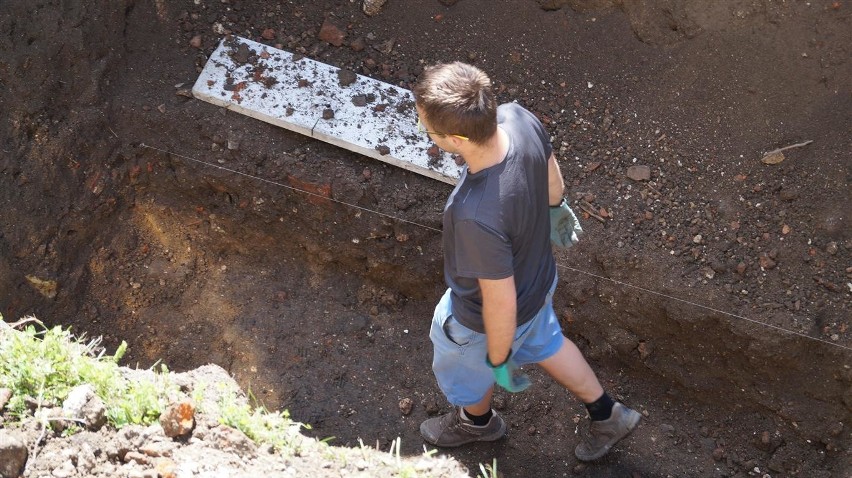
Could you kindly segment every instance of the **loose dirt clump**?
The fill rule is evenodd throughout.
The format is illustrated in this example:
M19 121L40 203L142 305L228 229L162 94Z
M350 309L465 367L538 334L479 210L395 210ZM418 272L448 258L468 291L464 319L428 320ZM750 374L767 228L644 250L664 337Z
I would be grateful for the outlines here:
M147 366L160 359L182 371L217 363L271 409L289 409L294 419L312 425L311 436L354 448L361 441L387 451L399 436L402 455L422 454L418 423L449 408L431 376L428 328L435 301L443 290L440 228L448 186L187 97L186 92L221 39L232 33L398 86L410 87L425 65L441 61L470 61L491 73L500 102L517 101L538 115L547 128L586 233L580 245L557 257L561 280L555 300L566 334L580 345L608 389L647 417L634 435L599 464L580 464L570 454L585 423L583 406L531 369L534 386L522 395L497 394L495 405L512 425L506 441L445 451L474 470L496 457L504 476L847 476L850 463L852 248L849 217L852 6L845 2L667 1L387 1L369 17L358 2L223 2L182 0L173 2L0 2L0 272L0 313L12 321L29 313L104 338L108 347L130 342L129 361ZM809 141L768 162L764 153Z

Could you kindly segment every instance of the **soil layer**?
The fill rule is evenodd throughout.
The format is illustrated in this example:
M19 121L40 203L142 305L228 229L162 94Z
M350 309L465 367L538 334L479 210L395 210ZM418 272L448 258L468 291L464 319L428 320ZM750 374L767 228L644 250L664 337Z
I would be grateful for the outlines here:
M130 342L130 362L148 366L160 358L179 372L216 362L269 407L288 408L294 418L312 425L311 435L343 445L374 444L384 448L401 436L403 454L421 454L420 421L449 409L432 377L428 332L432 309L443 289L439 218L450 186L196 100L187 91L223 35L236 34L407 88L427 64L456 60L474 63L491 74L501 102L517 101L538 115L550 132L569 190L587 231L583 243L558 256L561 282L554 302L568 336L579 344L610 393L646 414L640 429L598 464L580 465L571 453L586 424L583 406L533 368L531 390L517 395L498 393L494 404L510 423L510 435L498 443L446 450L472 470L496 457L503 476L848 476L850 467L852 238L849 216L852 138L852 4L844 1L675 0L611 1L388 1L374 17L363 14L360 2L329 0L304 2L214 0L80 2L14 1L0 2L0 315L11 321L28 314L105 338L108 345ZM765 152L811 141L769 157ZM404 398L413 401L412 411L399 409Z

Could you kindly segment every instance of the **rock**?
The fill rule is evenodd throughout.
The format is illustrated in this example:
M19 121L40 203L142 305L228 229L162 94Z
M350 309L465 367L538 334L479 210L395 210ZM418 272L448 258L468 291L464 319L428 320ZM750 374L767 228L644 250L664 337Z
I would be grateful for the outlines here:
M46 298L51 299L55 298L57 294L58 286L57 282L53 280L44 280L32 275L26 275L25 277L28 283Z
M350 47L353 51L358 52L359 52L363 51L366 47L366 42L364 38L362 37L358 37L350 43Z
M234 61L241 65L249 62L252 52L249 48L247 44L241 43L237 48L232 57Z
M603 131L605 131L605 132L609 130L613 123L614 119L611 115L608 115L603 118L602 124L601 126Z
M70 478L76 474L76 470L74 465L71 460L66 460L63 464L58 467L53 469L51 475L56 478Z
M564 5L568 3L568 0L537 0L541 8L546 11L555 11L561 9Z
M155 458L171 456L176 448L176 443L172 441L152 441L141 446L138 451L149 457Z
M777 263L766 253L761 253L759 259L760 267L765 270L770 270L776 267Z
M95 431L99 430L106 422L106 407L102 400L96 395L92 386L88 384L84 384L73 389L68 395L62 406L63 413L65 417L77 419L83 421L88 429Z
M375 148L379 153L382 156L390 154L390 149L388 146L384 145L379 145Z
M398 405L400 410L402 414L406 416L410 414L413 409L414 403L411 399L406 397L399 401Z
M592 172L596 170L601 166L602 162L598 161L594 161L589 163L588 163L584 169L588 172Z
M387 0L364 0L363 4L362 9L365 14L369 16L373 16L379 13L381 9Z
M441 157L441 154L440 150L438 146L433 144L433 145L428 148L427 150L427 154L430 158L437 159Z
M319 39L337 47L342 45L346 35L343 31L327 19L322 24L319 34Z
M428 415L432 416L437 414L440 412L440 408L437 403L437 401L433 398L428 398L424 404L424 408Z
M391 53L395 44L395 38L392 38L384 42L378 44L374 46L374 49L386 55Z
M322 117L324 120L333 119L335 114L334 110L330 108L325 108L322 113Z
M124 463L135 463L141 465L150 465L150 459L145 455L136 451L130 451L125 454L124 459Z
M645 181L650 180L651 176L650 166L640 165L628 167L627 172L627 176L631 179L635 181Z
M97 463L97 458L95 455L95 451L89 443L82 443L76 457L76 469L84 476L90 476ZM100 450L98 450L99 454Z
M726 454L725 449L720 446L718 446L712 451L712 456L715 461L721 461L725 458Z
M337 73L339 85L342 87L346 87L357 81L357 74L349 70L345 69L340 69Z
M828 254L833 255L831 256L836 255L839 250L838 244L833 241L828 243L825 250Z
M202 46L202 36L200 35L195 35L190 41L190 46L193 48L200 49Z
M12 395L12 390L11 390L7 388L0 388L0 411L2 411L10 399Z
M261 35L262 38L269 41L274 40L276 37L276 33L274 29L270 28L265 28L267 29L264 29Z
M646 341L639 341L637 346L637 350L639 354L641 360L646 360L650 356L652 352L651 347Z
M165 435L171 438L179 437L188 435L192 430L195 424L195 405L188 399L169 405L162 413L159 421Z
M780 198L784 201L792 201L798 198L799 194L798 191L787 189L782 189L780 192Z
M233 132L228 133L227 145L227 149L232 151L239 150L241 144L242 138L237 134Z
M661 424L660 427L660 431L664 434L670 437L674 436L675 432L675 427L671 425L667 424Z
M779 164L785 160L784 154L780 152L776 152L769 154L762 157L761 160L764 164L773 165Z
M829 435L833 437L837 437L840 436L843 431L845 425L841 422L836 422L830 426L829 427L827 431L828 431Z
M0 428L0 478L18 478L24 471L28 457L28 450L26 445L22 439L17 435Z
M232 452L243 458L254 458L257 454L257 447L255 443L242 432L238 430L224 425L220 425L212 429L209 434L206 441L213 446L218 449L225 452Z
M177 464L172 460L168 458L164 458L159 460L158 460L155 467L156 471L161 478L176 478Z

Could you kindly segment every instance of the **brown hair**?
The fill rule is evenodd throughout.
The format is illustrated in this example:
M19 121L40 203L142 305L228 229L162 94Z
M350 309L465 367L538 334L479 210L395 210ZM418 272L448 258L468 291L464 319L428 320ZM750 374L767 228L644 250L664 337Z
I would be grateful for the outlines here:
M491 80L482 70L471 65L459 62L440 64L428 67L423 72L413 90L417 106L421 108L431 127L444 134L461 135L478 144L482 144L492 137L497 128L496 111L496 100L491 89Z

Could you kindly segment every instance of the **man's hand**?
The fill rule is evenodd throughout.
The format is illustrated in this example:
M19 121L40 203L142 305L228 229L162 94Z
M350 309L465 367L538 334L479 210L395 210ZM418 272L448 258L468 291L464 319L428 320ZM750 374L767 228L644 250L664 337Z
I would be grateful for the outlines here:
M492 370L495 378L496 383L508 391L514 393L523 391L531 385L530 379L518 367L512 359L510 350L509 355L503 363L499 365L493 365L489 359L485 360Z
M550 207L551 237L551 241L554 246L564 249L571 247L579 241L579 237L583 232L577 217L568 205L567 201L564 198L559 205Z

